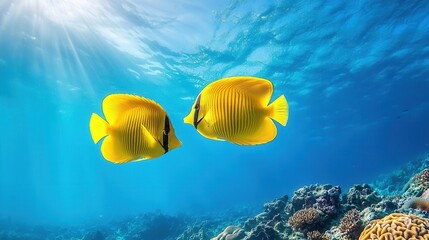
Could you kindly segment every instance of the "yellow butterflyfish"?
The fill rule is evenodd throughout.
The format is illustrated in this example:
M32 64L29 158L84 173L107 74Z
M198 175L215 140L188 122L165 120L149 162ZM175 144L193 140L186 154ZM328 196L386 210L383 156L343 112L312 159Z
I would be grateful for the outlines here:
M95 113L92 114L90 121L90 130L92 138L96 145L104 137L101 147L101 152L104 158L109 161L115 163L124 163L132 161L146 160L155 158L160 156L175 148L180 147L181 143L175 135L174 129L170 120L164 109L158 104L152 100L134 95L122 94L112 94L103 99L102 108L106 120Z
M224 140L241 145L250 145L263 144L271 141L277 136L277 129L272 119L285 126L288 119L288 104L283 94L273 102L268 105L273 92L273 85L269 80L261 78L246 76L237 76L221 79L213 82L206 86L197 97L189 115L184 118L184 122L193 125L200 134L207 138L217 140Z

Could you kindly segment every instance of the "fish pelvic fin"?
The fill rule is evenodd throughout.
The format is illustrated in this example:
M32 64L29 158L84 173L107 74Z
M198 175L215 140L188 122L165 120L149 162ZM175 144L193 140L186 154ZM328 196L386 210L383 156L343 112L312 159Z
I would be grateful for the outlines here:
M273 102L268 106L269 112L269 117L280 123L282 126L286 126L286 124L288 120L288 104L284 95L282 95L279 97Z
M104 137L108 135L107 131L108 123L96 113L92 113L90 121L90 130L92 138L95 144L96 144Z

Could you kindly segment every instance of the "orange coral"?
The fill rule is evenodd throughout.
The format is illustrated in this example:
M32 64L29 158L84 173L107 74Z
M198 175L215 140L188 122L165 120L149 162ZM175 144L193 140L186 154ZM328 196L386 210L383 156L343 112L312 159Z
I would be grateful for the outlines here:
M364 231L360 234L359 240L374 240L378 239L383 240L388 240L392 239L399 240L412 239L421 240L419 239L425 240L429 239L429 223L428 219L423 218L413 215L408 215L400 213L393 213L381 219L372 221L365 227Z

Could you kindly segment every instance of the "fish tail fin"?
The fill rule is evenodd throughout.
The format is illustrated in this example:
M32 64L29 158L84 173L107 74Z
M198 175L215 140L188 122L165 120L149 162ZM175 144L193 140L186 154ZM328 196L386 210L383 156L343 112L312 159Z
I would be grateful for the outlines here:
M287 122L288 118L288 104L284 95L282 95L279 97L273 102L268 106L269 111L270 109L270 113L269 117L280 123L281 125L285 126Z
M90 124L90 130L92 138L95 144L99 142L101 139L107 135L108 135L107 131L108 123L96 113L94 113L91 115Z

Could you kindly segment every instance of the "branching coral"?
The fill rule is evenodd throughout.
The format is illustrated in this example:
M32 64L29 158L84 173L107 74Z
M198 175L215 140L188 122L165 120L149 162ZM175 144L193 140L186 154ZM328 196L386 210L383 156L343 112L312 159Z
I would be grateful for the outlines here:
M429 183L429 169L424 169L423 171L418 174L414 177L416 181L418 181L421 185L425 185Z
M317 231L312 231L307 233L307 239L310 240L318 240L322 239L322 235L319 231L315 230Z
M341 219L339 227L340 232L344 234L349 237L352 237L359 233L357 233L361 227L362 223L359 212L355 209L352 209L345 213L344 217Z
M298 211L290 217L288 221L292 228L299 229L303 229L311 227L311 226L319 221L319 216L320 216L316 208L308 208L307 209L303 209Z
M414 176L407 184L402 195L404 198L411 197L420 197L429 187L429 169L424 169L424 170Z
M360 234L359 240L391 239L399 240L412 239L429 239L429 223L428 219L423 218L413 215L409 215L398 213L393 213L381 219L372 221L365 227L364 231Z

